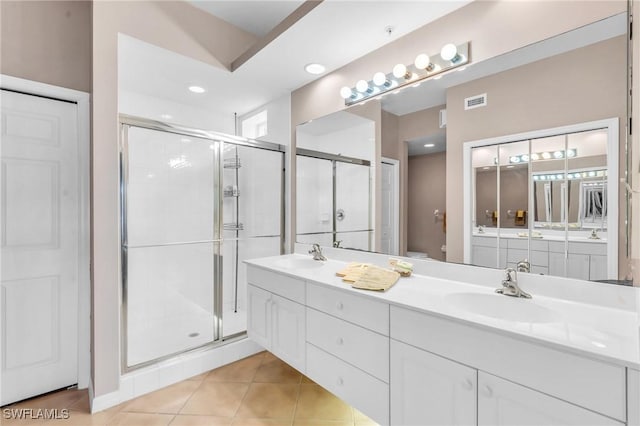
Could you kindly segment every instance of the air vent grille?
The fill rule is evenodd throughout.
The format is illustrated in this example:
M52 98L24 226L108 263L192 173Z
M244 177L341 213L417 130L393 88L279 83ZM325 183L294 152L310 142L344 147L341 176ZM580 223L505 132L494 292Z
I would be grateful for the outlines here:
M487 105L487 94L485 93L483 94L474 96L466 98L465 98L464 102L464 106L465 110L474 109L474 108L483 107Z

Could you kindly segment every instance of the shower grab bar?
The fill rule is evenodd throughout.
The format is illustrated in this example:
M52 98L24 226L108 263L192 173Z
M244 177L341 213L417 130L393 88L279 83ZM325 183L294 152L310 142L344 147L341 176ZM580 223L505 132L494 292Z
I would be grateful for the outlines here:
M162 247L166 246L189 245L197 244L214 243L222 243L224 239L220 238L221 239L205 240L190 241L176 242L167 243L147 244L136 245L124 244L121 246L124 248L139 248Z

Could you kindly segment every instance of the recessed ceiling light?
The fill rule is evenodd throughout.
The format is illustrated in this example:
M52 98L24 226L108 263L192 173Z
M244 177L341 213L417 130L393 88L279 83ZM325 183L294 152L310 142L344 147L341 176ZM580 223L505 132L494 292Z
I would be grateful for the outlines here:
M173 116L169 114L161 114L160 117L164 119L169 119L173 118Z
M424 144L424 147L429 148L431 148L435 146L436 145L432 143L431 143Z
M305 71L306 71L311 74L316 75L321 74L325 71L326 67L322 65L317 63L310 63L305 66Z
M207 90L202 87L193 85L188 87L188 90L194 93L201 94L201 93L205 93L206 91Z

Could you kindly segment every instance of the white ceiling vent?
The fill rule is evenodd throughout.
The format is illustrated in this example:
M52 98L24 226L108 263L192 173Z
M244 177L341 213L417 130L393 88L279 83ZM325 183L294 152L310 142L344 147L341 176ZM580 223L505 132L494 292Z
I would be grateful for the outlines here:
M464 109L467 110L486 106L487 104L487 94L485 93L483 94L470 97L464 99Z

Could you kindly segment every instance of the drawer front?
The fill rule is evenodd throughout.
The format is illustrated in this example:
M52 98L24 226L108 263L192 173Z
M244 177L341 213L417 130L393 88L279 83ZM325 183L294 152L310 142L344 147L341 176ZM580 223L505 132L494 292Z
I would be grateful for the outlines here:
M369 299L360 295L355 295L309 283L307 286L307 300L306 305L336 317L361 326L387 336L389 332L389 305L383 302Z
M625 390L625 368L550 348L464 324L439 318L419 312L391 306L391 337L442 356L520 384L625 422L626 415Z
M529 253L527 249L513 249L509 248L507 254L507 262L510 263L516 263L520 261L522 261L529 258Z
M607 245L603 242L599 243L593 242L574 242L570 241L568 245L568 249L569 253L582 254L603 255L607 255Z
M496 248L497 246L497 237L495 236L489 236L483 237L477 236L473 236L472 239L472 245L479 246Z
M516 238L510 238L508 239L506 238L502 241L506 240L508 249L519 249L528 250L529 245L529 241L528 238L514 239Z
M379 380L343 361L325 352L311 344L307 344L307 376L326 389L362 412L376 422L382 425L389 425L389 385Z
M270 292L281 296L299 303L305 304L305 281L281 274L262 269L251 265L247 265L247 279L248 283L266 290Z
M388 383L389 379L389 338L359 326L349 323L313 309L307 307L307 341L329 353L343 360Z
M549 249L549 242L541 239L531 239L530 242L530 246L531 250L534 250L547 252Z
M549 251L555 253L565 253L565 242L557 241L550 241L549 244Z
M548 266L548 258L549 254L547 251L543 251L531 250L530 253L530 263L533 265L544 266Z

